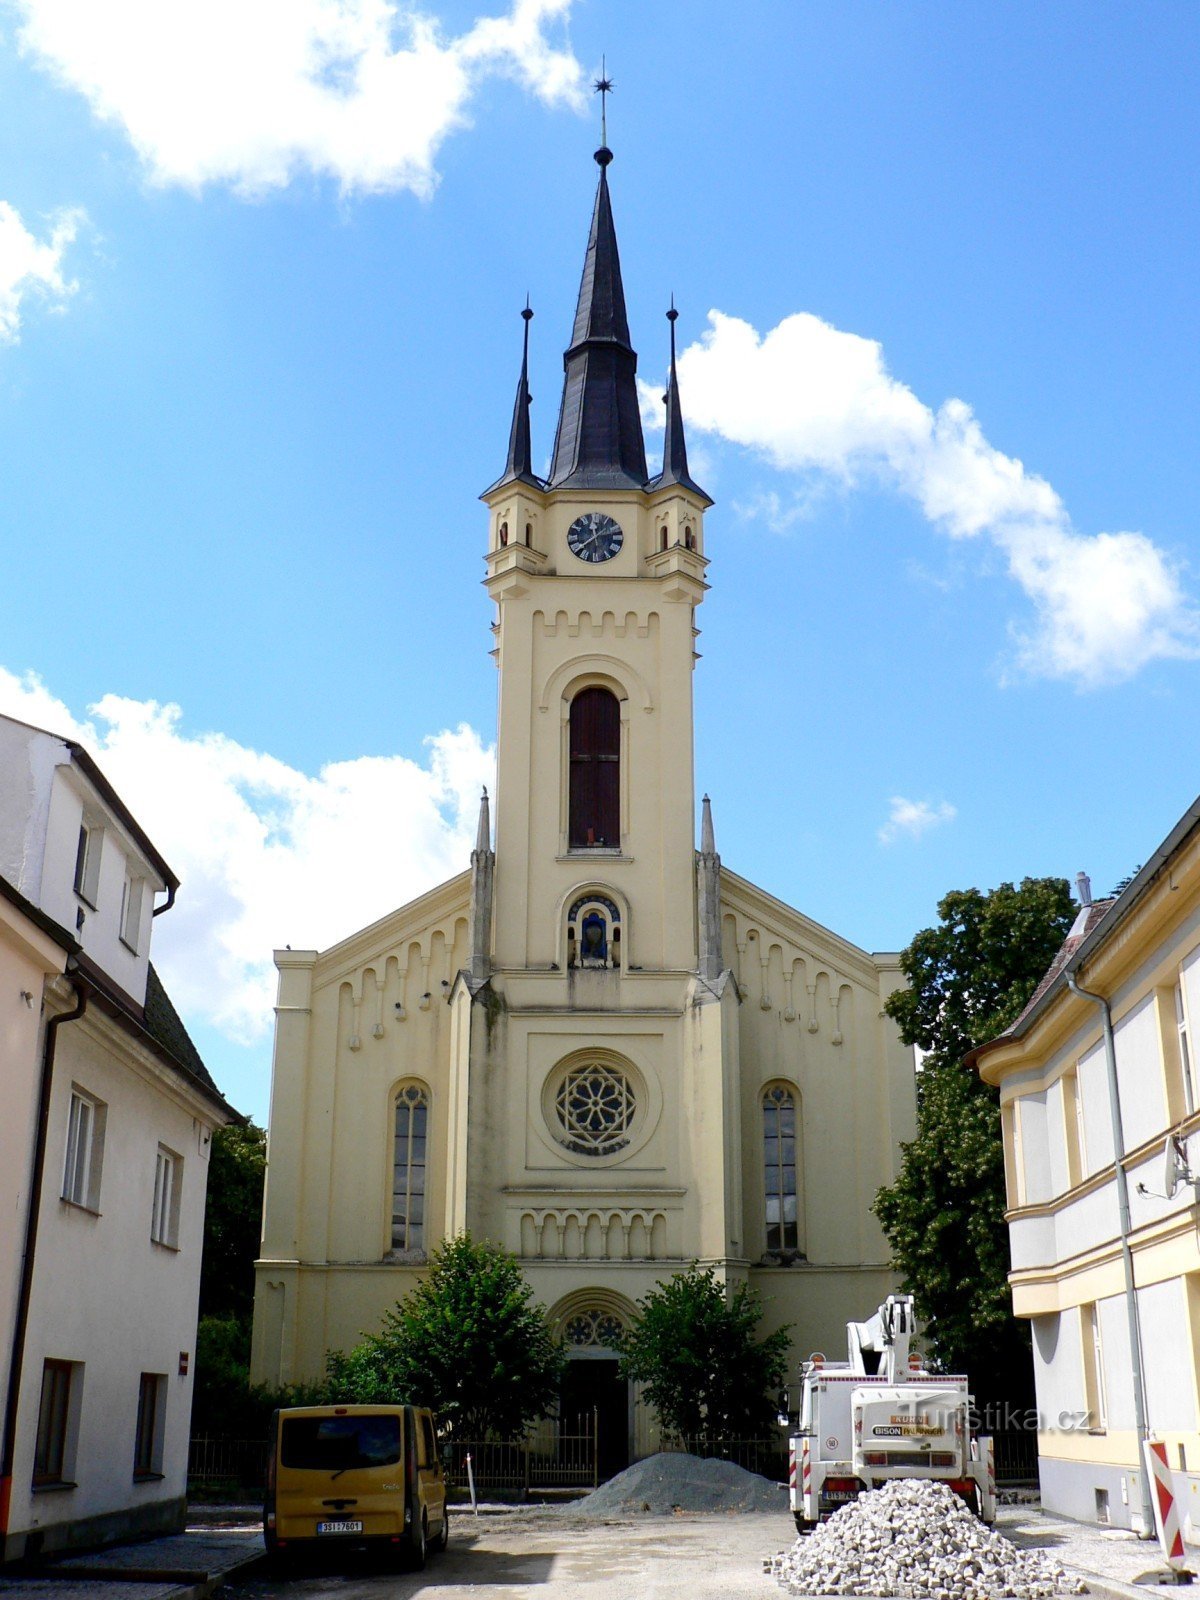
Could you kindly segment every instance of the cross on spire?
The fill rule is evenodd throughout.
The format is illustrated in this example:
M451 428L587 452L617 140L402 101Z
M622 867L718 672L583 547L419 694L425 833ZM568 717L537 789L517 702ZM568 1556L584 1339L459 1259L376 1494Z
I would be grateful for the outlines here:
M602 56L602 67L600 77L594 81L594 92L599 93L601 97L602 107L602 128L601 149L607 149L606 120L606 104L607 94L614 91L614 83L606 74L605 56Z

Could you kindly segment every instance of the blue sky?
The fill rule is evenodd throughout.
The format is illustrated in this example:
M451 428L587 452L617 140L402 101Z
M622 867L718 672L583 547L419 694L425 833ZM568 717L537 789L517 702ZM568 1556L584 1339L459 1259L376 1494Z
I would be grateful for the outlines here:
M900 948L951 888L1087 867L1101 892L1145 858L1197 792L1198 231L1195 5L635 4L556 0L432 7L419 19L384 0L171 0L20 0L0 7L0 538L0 708L82 734L184 880L178 908L155 925L162 971L220 1084L241 1108L267 1115L272 945L325 945L464 865L496 714L479 493L503 464L526 291L531 295L535 454L548 458L595 177L596 103L587 90L605 52L612 77L610 175L633 335L650 395L662 384L668 296L675 293L693 470L714 496L697 689L697 784L711 793L725 863L869 949Z

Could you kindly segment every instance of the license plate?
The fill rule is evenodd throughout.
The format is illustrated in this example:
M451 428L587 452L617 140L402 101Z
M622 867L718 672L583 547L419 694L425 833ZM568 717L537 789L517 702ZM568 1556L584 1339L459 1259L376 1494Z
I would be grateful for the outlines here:
M363 1532L363 1522L359 1520L336 1520L316 1523L316 1535L360 1534Z
M830 1502L844 1502L856 1499L858 1498L858 1491L822 1491L821 1496L822 1499Z

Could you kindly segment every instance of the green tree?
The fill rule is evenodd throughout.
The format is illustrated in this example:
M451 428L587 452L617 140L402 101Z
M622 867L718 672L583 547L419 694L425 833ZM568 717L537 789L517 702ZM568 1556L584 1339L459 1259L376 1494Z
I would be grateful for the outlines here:
M643 1384L645 1395L667 1433L714 1447L735 1439L760 1437L775 1423L775 1395L785 1380L790 1330L785 1326L760 1339L755 1336L763 1312L756 1293L742 1283L729 1297L713 1271L694 1264L659 1286L638 1303L638 1315L617 1346L624 1375Z
M442 1244L431 1255L428 1274L421 1284L385 1316L383 1328L348 1353L331 1352L326 1365L330 1400L351 1403L415 1403L432 1406L442 1428L458 1439L518 1438L533 1421L548 1414L557 1399L564 1356L513 1255L488 1241L476 1242L464 1233Z
M263 1191L266 1165L266 1132L252 1122L217 1129L211 1140L199 1306L200 1317L235 1317L244 1322L248 1335L254 1297L254 1263L260 1247Z
M938 905L939 925L920 931L900 957L910 988L896 991L885 1004L905 1043L924 1051L919 1078L916 1138L905 1145L897 1181L880 1190L873 1205L927 1330L932 1353L944 1370L967 1371L979 1400L1028 1400L1032 1383L1027 1326L1012 1316L1003 1154L997 1094L963 1063L969 1050L997 1036L1016 1019L1050 965L1071 924L1074 909L1065 879L1025 878L1018 888L1007 882L985 895L976 889L950 892Z

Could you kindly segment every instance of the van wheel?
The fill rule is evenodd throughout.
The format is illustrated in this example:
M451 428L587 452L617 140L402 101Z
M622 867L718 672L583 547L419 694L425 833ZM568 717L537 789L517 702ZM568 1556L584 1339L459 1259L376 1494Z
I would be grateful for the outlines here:
M426 1516L422 1513L419 1523L410 1541L408 1553L409 1560L408 1564L414 1570L423 1570L426 1564L428 1547L428 1530Z
M443 1505L443 1509L441 1526L438 1534L433 1543L433 1548L439 1552L443 1552L447 1549L449 1542L450 1527L448 1506Z

